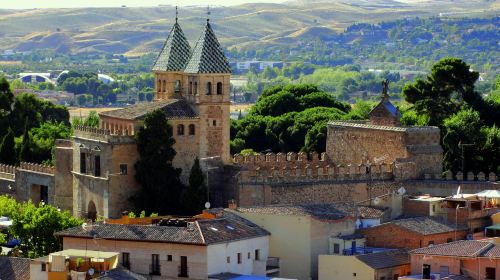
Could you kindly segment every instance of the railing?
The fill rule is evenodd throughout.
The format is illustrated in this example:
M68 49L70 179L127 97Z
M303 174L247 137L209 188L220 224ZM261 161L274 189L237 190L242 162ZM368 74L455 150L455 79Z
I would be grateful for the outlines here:
M188 267L186 266L178 266L178 277L180 277L187 278L188 276Z
M342 251L342 255L348 256L355 255L360 255L365 254L383 252L383 251L392 250L390 249L384 248L364 247L356 247L355 249L351 248L345 249Z
M150 273L148 274L153 275L161 275L161 265L157 264L150 264Z

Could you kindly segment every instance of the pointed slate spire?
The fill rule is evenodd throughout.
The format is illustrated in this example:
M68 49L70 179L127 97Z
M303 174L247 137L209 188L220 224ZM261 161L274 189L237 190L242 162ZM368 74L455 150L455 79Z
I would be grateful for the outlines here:
M198 40L184 72L189 73L208 73L231 74L231 69L229 63L212 29L208 17L207 19L207 23L204 31Z
M183 71L189 59L191 53L191 49L189 44L180 26L177 21L177 7L176 9L176 21L170 32L166 41L163 47L156 60L152 69L154 71Z

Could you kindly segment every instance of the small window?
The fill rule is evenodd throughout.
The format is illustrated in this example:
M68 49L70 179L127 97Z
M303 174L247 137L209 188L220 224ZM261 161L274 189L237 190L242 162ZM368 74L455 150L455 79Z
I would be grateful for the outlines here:
M41 266L41 271L46 271L46 263L42 263Z
M241 253L237 253L237 263L240 264L242 263L242 258Z
M212 84L211 82L207 82L207 95L211 95L212 93Z
M217 94L220 95L223 93L223 86L221 82L218 82L217 85Z
M162 92L166 92L166 81L164 80L163 79L162 86L163 84L162 88Z
M449 243L453 241L453 239L451 238L447 238L447 243Z
M161 80L158 80L158 85L157 83L158 91L162 92L160 91L162 91L161 85L162 87Z
M123 252L122 255L122 265L127 268L130 269L130 256L128 252Z
M172 255L167 255L167 260L168 262L172 262L172 258L173 260Z
M251 259L251 254L252 253L248 252L247 257L247 259Z
M261 250L257 249L255 251L255 260L260 260L260 251Z
M486 279L496 279L496 268L492 267L486 267Z
M229 265L230 262L230 257L227 257L227 260L226 260Z
M193 84L191 81L189 84L189 92L188 90L189 94L193 94L193 89L192 91Z
M184 135L184 126L183 124L179 124L177 127L177 135Z
M97 155L94 158L94 175L95 177L99 177L101 176L101 172L100 157L101 156Z
M432 211L433 213L436 212L436 206L434 203L432 206Z
M428 242L429 247L430 245L434 245L434 240L433 242L432 240Z
M82 174L86 174L86 153L80 153L80 173Z
M195 135L195 126L194 124L190 124L189 127L189 135Z
M128 169L127 164L120 164L120 175L127 175L128 171Z
M213 120L212 124L213 122L213 126L216 126L217 125L217 121L215 120Z
M335 254L339 254L340 252L340 245L338 243L334 243L334 248L333 253Z
M194 94L197 95L198 93L198 85L196 81L194 84Z
M353 273L353 277L356 277L356 273Z
M177 93L181 91L181 84L180 80L176 80L175 82L175 86L174 91Z

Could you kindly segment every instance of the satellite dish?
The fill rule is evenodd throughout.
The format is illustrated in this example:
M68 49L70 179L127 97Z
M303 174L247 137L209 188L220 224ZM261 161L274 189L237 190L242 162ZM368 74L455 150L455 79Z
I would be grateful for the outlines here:
M88 274L91 276L94 275L95 272L93 268L91 268L88 270Z
M402 187L397 190L399 191L397 191L399 195L404 195L406 193L406 189L403 187Z
M374 198L373 202L376 206L377 205L380 203L380 199L381 198L378 197Z
M205 208L208 209L210 209L211 205L210 202L207 201L205 204Z

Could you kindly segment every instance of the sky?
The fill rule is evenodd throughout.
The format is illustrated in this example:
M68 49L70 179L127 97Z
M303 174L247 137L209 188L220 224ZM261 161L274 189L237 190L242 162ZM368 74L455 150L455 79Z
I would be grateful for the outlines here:
M9 0L0 0L0 9L21 9L44 8L60 8L83 7L118 7L125 5L129 7L146 6L171 5L185 6L198 5L206 6L207 5L226 6L237 5L247 3L281 3L286 1L284 0L162 0L164 1L156 0L87 0L83 1L79 0L68 0L64 1L58 0L17 0L13 1Z

